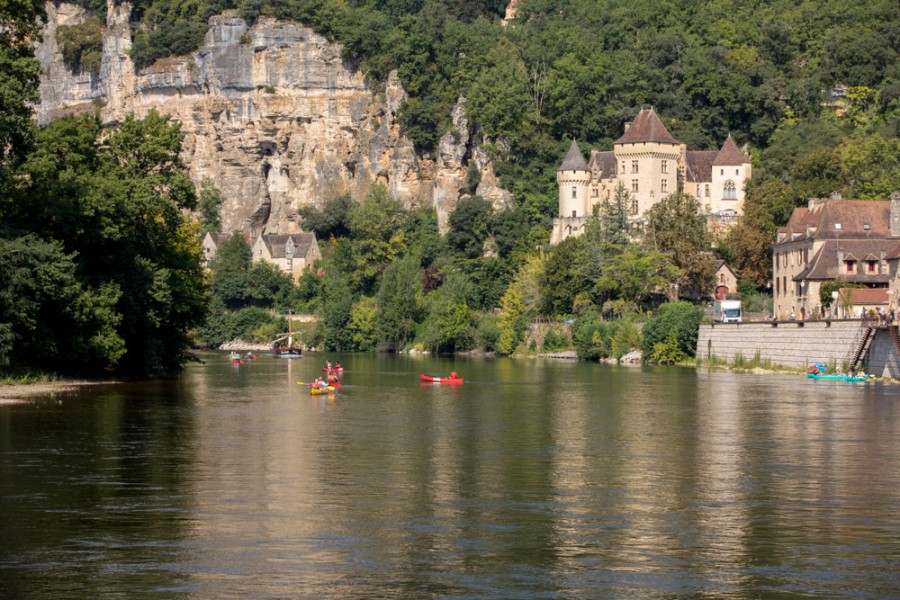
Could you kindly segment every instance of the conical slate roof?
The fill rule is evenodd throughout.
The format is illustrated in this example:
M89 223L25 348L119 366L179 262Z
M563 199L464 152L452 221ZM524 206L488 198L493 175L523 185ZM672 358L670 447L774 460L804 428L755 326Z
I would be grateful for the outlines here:
M721 149L717 155L713 163L714 166L727 165L740 165L747 161L737 146L731 135L729 134Z
M558 171L573 170L581 170L585 171L589 170L586 162L574 138L563 162L559 168Z
M652 108L650 109L642 109L634 121L628 128L623 136L616 140L615 144L653 142L659 143L680 144L669 132Z

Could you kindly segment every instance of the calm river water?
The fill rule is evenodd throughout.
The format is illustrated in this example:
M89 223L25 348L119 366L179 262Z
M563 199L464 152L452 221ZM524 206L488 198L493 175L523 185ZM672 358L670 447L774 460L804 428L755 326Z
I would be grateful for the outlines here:
M208 353L178 381L102 386L0 409L0 597L5 598L650 598L892 598L900 597L900 386L813 381L790 375L767 376L675 368L623 367L570 362L471 358L444 359L366 355L327 355L345 364L344 387L334 398L313 397L298 383L320 375L325 354L290 360L263 357L250 364L231 366L225 353ZM467 379L461 387L422 385L418 373L446 374L453 369Z

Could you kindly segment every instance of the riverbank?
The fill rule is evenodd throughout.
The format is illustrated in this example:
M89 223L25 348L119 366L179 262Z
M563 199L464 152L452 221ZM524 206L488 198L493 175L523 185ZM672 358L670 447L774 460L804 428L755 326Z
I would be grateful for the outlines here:
M0 405L26 402L37 397L51 396L58 393L70 392L85 386L121 383L123 380L57 380L43 382L14 384L0 383Z

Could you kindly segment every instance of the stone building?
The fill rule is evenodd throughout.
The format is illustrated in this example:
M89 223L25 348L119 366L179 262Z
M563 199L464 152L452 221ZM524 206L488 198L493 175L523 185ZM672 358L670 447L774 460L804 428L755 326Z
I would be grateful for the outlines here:
M860 284L871 289L888 288L890 275L888 262L895 253L900 237L900 195L895 194L891 200L810 199L807 207L796 208L786 226L778 230L776 242L773 246L773 294L775 317L781 320L789 319L792 314L799 319L844 316L835 312L840 307L834 306L827 312L823 310L820 295L821 285L839 278L846 282Z
M251 261L266 261L276 265L283 271L291 275L295 282L306 271L311 269L315 262L321 258L321 253L314 233L308 232L289 234L264 234L257 237L252 243L248 234L241 235L251 248ZM208 268L222 243L231 237L232 233L207 233L202 243L204 265Z
M281 269L292 276L295 282L306 271L311 269L316 260L322 259L316 238L314 233L306 232L307 233L283 234L265 234L258 237L252 247L252 256L254 261L265 261L273 263Z
M555 221L550 243L557 243L568 237L580 235L595 206L614 195L620 183L630 195L628 209L633 218L637 219L659 201L672 193L683 192L695 196L708 214L732 218L742 213L745 182L751 178L751 165L749 157L741 151L730 134L718 151L687 150L687 145L675 139L652 109L642 109L633 122L626 124L624 134L614 142L612 151L592 151L587 162L574 140L557 172L559 196L559 216Z

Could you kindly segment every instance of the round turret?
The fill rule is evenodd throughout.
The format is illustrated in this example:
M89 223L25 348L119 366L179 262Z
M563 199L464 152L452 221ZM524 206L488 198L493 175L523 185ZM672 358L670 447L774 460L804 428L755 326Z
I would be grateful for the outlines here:
M588 216L588 189L592 178L592 174L574 139L565 159L557 172L557 180L559 192L559 218L584 217Z

